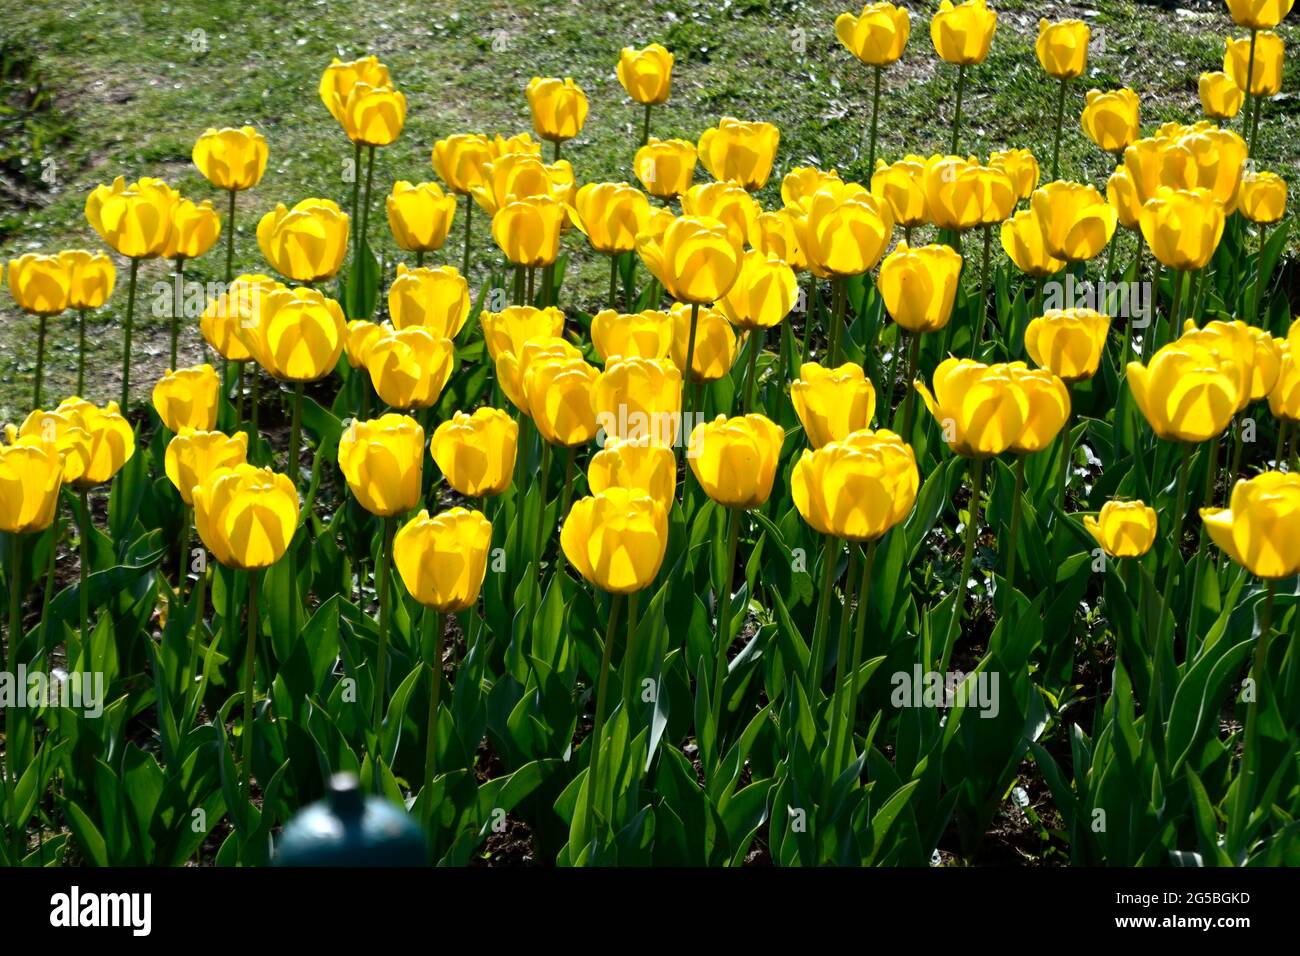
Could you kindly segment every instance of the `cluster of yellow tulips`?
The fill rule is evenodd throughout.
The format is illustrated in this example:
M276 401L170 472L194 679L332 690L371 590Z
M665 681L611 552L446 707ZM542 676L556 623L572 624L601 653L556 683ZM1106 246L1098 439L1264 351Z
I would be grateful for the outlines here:
M1113 276L1118 226L1134 233L1139 280L1146 249L1172 293L1165 322L1123 328L1116 367L1155 438L1182 444L1175 507L1162 518L1180 547L1194 448L1210 442L1212 481L1222 439L1236 424L1227 509L1202 496L1204 529L1225 554L1270 583L1300 571L1300 479L1276 469L1239 483L1246 410L1265 399L1292 448L1300 431L1300 325L1284 341L1257 324L1258 288L1247 316L1201 322L1207 272L1235 215L1258 226L1261 264L1267 226L1282 220L1288 187L1252 157L1261 102L1281 89L1282 40L1273 32L1291 0L1227 0L1249 37L1229 39L1222 70L1199 78L1206 119L1141 135L1138 95L1131 89L1086 92L1080 128L1116 165L1104 188L1058 178L1068 86L1086 72L1090 30L1081 21L1041 22L1035 50L1044 72L1060 84L1049 182L1031 150L1013 147L981 158L960 153L962 100L971 69L987 58L999 19L983 0L942 1L929 26L935 52L957 70L948 152L876 158L882 73L906 53L912 15L887 1L838 17L834 35L874 73L867 184L846 181L834 170L795 167L780 179L781 208L764 209L754 195L773 177L782 136L772 123L724 118L693 142L651 136L652 107L669 100L674 56L660 45L622 51L616 76L645 115L628 182L582 182L562 148L584 130L588 97L572 79L533 78L525 93L535 135L552 145L549 163L533 135L452 134L431 146L438 183L395 181L384 202L393 243L414 261L398 263L380 316L364 304L375 152L400 137L408 103L377 58L332 63L320 78L320 98L355 148L350 210L325 197L278 204L256 223L256 244L269 271L236 274L236 196L261 182L268 143L254 128L206 130L193 145L193 162L215 189L227 192L225 215L149 176L94 188L84 213L101 240L129 262L120 399L101 408L77 396L44 411L41 386L46 320L70 308L80 313L83 342L77 393L96 390L84 373L84 318L114 291L114 261L102 251L23 256L8 263L9 291L41 326L33 411L0 448L0 528L21 540L56 523L61 486L81 495L82 637L89 625L84 550L92 532L87 492L111 481L137 449L128 409L138 268L151 258L183 267L226 237L225 290L204 309L198 331L224 364L176 369L181 316L172 319L170 368L151 392L158 425L166 430L165 473L183 505L182 575L192 527L217 562L248 577L242 775L251 793L260 572L288 559L290 633L296 634L303 539L324 533L300 476L305 387L339 373L355 398L330 449L352 499L383 527L374 555L379 625L373 706L378 727L388 701L393 572L421 606L432 692L425 782L433 783L446 616L477 606L495 540L529 564L514 600L527 630L540 612L544 574L576 574L608 597L585 800L589 836L597 835L607 688L623 610L633 642L638 595L660 579L676 513L698 517L706 497L725 511L725 586L717 601L705 766L711 774L723 758L723 690L739 620L732 599L741 530L767 533L774 486L825 544L815 631L802 680L820 695L829 652L836 651L826 742L836 774L851 765L876 544L914 514L924 462L940 444L970 463L971 491L958 589L971 577L987 467L996 456L1012 455L1016 478L1005 581L1013 589L1027 458L1058 447L1057 502L1062 509L1086 418L1073 428L1072 392L1104 369L1113 321L1103 308L1042 308L1045 283L1109 254L1101 278ZM560 298L562 243L572 228L610 264L610 289L579 335ZM1139 559L1157 540L1155 509L1117 496L1082 524L1112 558ZM993 230L1012 265L1027 278L1027 324L989 334ZM514 285L472 311L472 211L482 210ZM263 374L288 392L291 425L282 473L259 431ZM807 447L792 455L791 434L764 412L763 388L788 397ZM492 397L479 407L446 407L463 363ZM458 214L465 223L459 265L425 263L445 249ZM847 550L838 642L827 609ZM635 298L624 276L639 261L650 274L648 289ZM979 245L979 266L963 291L966 234ZM956 634L949 632L925 657L946 667ZM552 454L564 458L561 496L551 505ZM445 483L459 505L438 510L435 480ZM824 282L831 284L828 325L816 319ZM895 324L893 333L863 317L876 307ZM738 368L736 394L711 389ZM776 355L764 351L769 330L781 336ZM917 421L917 393L934 421ZM1247 103L1242 133L1227 128ZM971 300L970 324L952 319Z

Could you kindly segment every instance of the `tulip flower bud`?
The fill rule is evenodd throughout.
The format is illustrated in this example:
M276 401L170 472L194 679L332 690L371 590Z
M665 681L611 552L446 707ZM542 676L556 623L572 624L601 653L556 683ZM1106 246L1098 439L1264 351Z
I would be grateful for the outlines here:
M218 431L198 431L184 426L169 443L165 455L165 472L187 506L193 506L193 490L215 471L235 467L247 461L248 432L241 431L230 436Z
M940 428L943 439L954 453L969 458L993 456L1007 450L1020 438L1032 411L1024 389L1006 365L989 366L972 360L949 358L940 363L933 375L934 393L919 379L914 384Z
M1140 557L1148 552L1154 542L1158 526L1158 519L1155 510L1140 500L1128 501L1111 500L1106 502L1096 518L1090 515L1083 517L1083 524L1105 553L1113 558L1129 558Z
M836 170L821 170L815 167L796 167L786 174L782 181L781 194L783 204L787 207L799 207L816 192L825 187L836 188L844 185Z
M419 603L440 613L451 614L467 609L477 602L485 574L492 541L492 524L479 512L457 507L432 517L424 510L398 531L393 541L393 561L410 595Z
M668 517L663 504L645 492L613 487L574 503L561 529L560 544L568 560L586 580L607 592L625 594L641 591L654 581L662 564L668 537Z
M505 411L485 406L469 414L459 411L435 429L430 445L432 457L451 486L466 497L496 496L503 493L511 484L517 451L518 425Z
M1031 209L1020 211L1002 224L1000 234L1003 249L1018 269L1028 275L1040 278L1057 273L1066 267L1065 262L1052 256L1047 249L1042 224L1037 215Z
M947 326L950 319L962 268L962 257L949 246L933 244L913 249L901 241L881 265L877 286L889 314L900 327L917 334L936 331Z
M146 259L159 257L165 250L173 220L172 209L180 199L175 190L161 180L145 177L129 185L119 175L110 186L100 185L91 191L85 204L85 216L102 240L120 254L129 258Z
M681 374L671 361L637 358L622 358L611 362L595 381L593 403L599 427L607 434L626 440L638 440L647 437L654 443L668 447L675 445L680 427L681 399Z
M1050 371L1069 384L1091 378L1097 370L1110 327L1110 318L1092 309L1051 310L1040 317L1033 318L1026 328L1024 338L1025 349L1037 365Z
M748 191L760 190L769 178L780 138L779 128L767 122L747 122L724 116L718 126L705 130L698 142L698 153L700 161L715 180L736 182Z
M8 262L8 284L10 292L18 306L26 312L43 316L56 315L66 310L70 303L72 276L67 264L59 255L39 255L28 253Z
M372 55L354 61L344 62L335 57L322 74L318 89L321 101L340 124L344 124L346 118L342 108L354 86L361 83L373 88L391 86L391 78L388 68Z
M1247 326L1247 331L1254 343L1254 351L1251 381L1249 392L1249 401L1257 401L1268 396L1274 388L1280 373L1285 340L1277 339L1265 330L1252 326Z
M389 85L373 86L359 81L351 87L345 99L337 100L333 109L344 131L352 142L368 147L384 147L395 141L401 133L406 117L406 100L404 94Z
M85 468L75 485L87 488L110 482L135 452L135 435L129 423L120 413L117 402L110 402L102 409L83 399L73 397L62 402L55 411L85 433L87 449Z
M167 239L160 257L171 261L179 258L192 259L203 255L215 244L221 233L221 220L208 199L196 204L190 199L181 199L171 207L172 223Z
M455 346L449 338L437 338L424 328L419 326L384 333L372 342L366 354L366 365L379 398L392 408L410 410L427 408L435 404L456 366Z
M348 333L342 309L337 302L317 290L305 287L290 288L278 287L264 294L257 317L239 326L238 332L252 357L273 377L286 382L312 382L328 376L335 368L343 352Z
M1212 541L1234 561L1256 576L1269 580L1289 578L1300 572L1300 474L1267 471L1251 479L1238 481L1233 487L1228 509L1202 508L1200 512L1204 526Z
M438 250L444 245L455 215L456 203L454 196L445 194L437 184L425 182L414 185L403 179L394 184L391 194L385 199L389 225L397 245L404 250L415 252L429 252Z
M845 48L866 65L887 66L897 61L901 56L910 34L910 17L907 10L887 1L865 4L859 17L847 12L839 15L835 22L835 34Z
M1227 38L1223 69L1236 85L1253 96L1273 97L1281 90L1285 48L1283 41L1279 35L1270 30L1258 32L1255 38L1255 49L1252 69L1251 48L1251 39L1247 37L1237 39ZM1248 75L1250 88L1246 90Z
M206 179L216 188L228 191L241 191L256 187L261 180L268 160L267 143L263 136L250 125L239 128L207 129L195 142L191 155L192 161Z
M225 291L207 304L200 318L200 329L207 343L226 360L238 362L250 360L253 356L243 341L242 330L256 327L262 322L264 301L267 294L283 287L270 277L262 274L242 274L230 283Z
M587 237L594 251L608 255L617 255L635 250L636 236L645 229L650 213L649 201L644 193L625 183L589 183L578 189L569 213L574 223Z
M1291 422L1300 421L1300 363L1295 362L1294 353L1288 343L1282 342L1278 349L1280 359L1277 375L1267 395L1270 412L1275 418Z
M365 368L370 346L380 337L387 333L384 327L368 320L354 320L347 323L347 336L345 342L345 356L350 367L354 369Z
M839 441L832 442L815 451L805 450L791 472L791 488L796 507L803 518L818 533L858 542L877 540L911 514L919 488L919 476L912 448L893 432L883 429L878 431L860 430Z
M931 219L940 228L959 230L1000 223L1012 215L1017 201L1016 186L1005 171L978 164L973 158L965 159L955 156L933 156L926 162L925 173L926 202Z
M1046 369L1029 370L1023 362L1011 362L1006 364L1006 371L1024 394L1027 402L1028 412L1020 432L1008 447L1009 451L1022 455L1041 451L1053 442L1064 425L1070 413L1070 399L1068 390L1061 379Z
M588 112L588 101L584 92L572 79L544 78L534 77L527 86L526 94L532 116L534 129L542 139L557 142L574 138L582 131Z
M425 431L415 419L400 414L386 414L376 419L353 422L340 438L338 446L338 463L352 493L365 510L380 517L392 517L412 510L421 501Z
M717 308L700 308L696 320L695 346L689 376L685 367L690 342L691 307L680 303L672 307L673 333L671 355L674 365L693 382L713 382L730 373L735 361L737 350L736 336L724 314Z
M1243 176L1240 185L1239 208L1243 215L1251 221L1262 224L1271 224L1280 221L1285 212L1287 199L1287 185L1284 179L1272 172L1251 172Z
M622 440L612 437L607 439L603 448L592 457L587 469L588 485L592 494L599 494L613 488L644 492L659 502L666 510L670 510L676 493L676 459L671 449L654 443L646 436L633 440Z
M634 172L645 190L655 197L666 199L674 198L685 193L691 186L697 161L696 145L684 140L661 140L651 137L646 145L637 150L634 160Z
M798 283L793 269L781 260L758 251L752 250L745 254L737 280L717 305L718 309L735 327L746 330L766 329L778 326L790 312L798 298Z
M757 219L760 207L746 191L735 183L725 182L714 182L694 186L683 196L681 202L684 215L715 219L725 224L733 244L740 248L752 243L758 233Z
M470 303L468 283L454 266L426 267L411 269L399 263L395 278L388 291L388 305L393 326L398 330L415 326L423 327L437 338L455 338L461 331L469 315Z
M1040 225L1046 250L1051 256L1071 262L1088 260L1100 254L1107 246L1118 224L1118 213L1094 186L1060 181L1038 188L1031 197L1031 208Z
M1238 397L1237 412L1243 411L1252 399L1254 368L1257 344L1249 326L1240 321L1212 321L1198 329L1193 319L1187 319L1184 323L1183 333L1175 343L1179 348L1189 351L1200 351L1209 363L1217 363L1232 378L1234 390Z
M564 204L549 196L535 196L512 199L492 217L492 235L497 244L512 264L533 268L553 264L558 257L560 235L566 212Z
M565 447L575 447L589 443L596 436L598 429L593 403L594 384L600 372L580 358L550 358L529 364L522 383L527 402L528 412L542 438L550 444Z
M637 236L637 252L652 274L672 297L680 302L707 304L717 301L728 291L739 273L741 250L732 237L726 225L719 220L703 217L682 216L674 219L660 237L648 231Z
M1139 137L1139 98L1133 90L1127 88L1104 93L1095 89L1088 91L1085 100L1086 105L1081 116L1081 125L1088 138L1102 150L1109 153L1120 153Z
M555 337L551 338L534 338L525 342L518 353L507 351L499 353L496 362L497 381L509 400L525 415L530 415L529 392L526 387L528 372L533 365L551 361L583 361L582 352L566 339Z
M111 295L115 284L116 272L111 258L104 253L79 250L64 250L59 253L59 257L70 278L69 291L69 307L78 310L99 309Z
M843 440L853 432L869 428L876 406L876 391L859 364L847 363L831 370L816 363L803 363L800 368L800 377L791 383L790 395L793 406L803 426L808 443L815 449L834 441Z
M1204 72L1200 75L1198 83L1198 92L1203 111L1208 117L1218 120L1226 120L1235 118L1244 102L1244 93L1226 72Z
M281 204L260 219L256 232L259 247L264 257L279 274L297 282L310 283L332 278L339 270L348 247L349 217L331 200L310 198L300 201L290 210Z
M875 266L888 245L892 233L893 219L888 204L879 200L859 184L846 184L841 189L823 188L805 201L796 214L795 225L800 244L807 258L810 271L820 278L845 278L867 272Z
M925 185L925 160L916 156L909 156L890 165L878 159L871 181L871 191L874 196L887 204L897 225L906 228L913 228L926 224L929 216Z
M1235 23L1240 26L1254 30L1268 30L1277 26L1291 11L1294 0L1227 0L1228 9Z
M1086 69L1090 30L1087 24L1077 19L1067 19L1053 23L1040 18L1038 38L1034 47L1039 63L1051 77L1061 80L1074 79L1082 75Z
M79 420L73 416L56 410L48 411L37 409L30 413L18 429L9 424L5 428L5 435L10 444L31 444L52 447L62 457L63 465L62 482L67 485L75 485L82 479L89 464L92 450L90 436L80 427Z
M794 221L794 215L790 209L781 209L776 211L760 213L757 219L758 232L756 248L767 256L777 258L784 262L796 273L807 271L807 259L799 243Z
M945 62L962 65L971 65L983 62L989 52L997 23L997 13L987 8L985 0L970 0L954 5L951 0L942 0L939 9L931 19L930 28L931 38L936 51Z
M1157 260L1168 268L1184 271L1201 269L1209 262L1222 236L1225 223L1224 206L1206 189L1176 190L1161 186L1156 194L1143 205L1139 221L1143 237Z
M199 431L211 431L216 425L220 387L220 380L213 366L206 364L174 371L169 369L154 387L152 394L153 404L165 427L173 433L189 428Z
M761 506L769 499L785 434L782 428L761 414L751 414L730 419L721 414L713 421L697 425L690 436L688 462L699 483L709 497L723 506L747 510Z
M554 306L540 309L530 306L511 306L498 313L483 311L480 315L480 324L489 357L495 362L503 352L521 353L526 342L536 338L557 338L564 334L564 313Z
M1248 155L1247 143L1236 132L1222 129L1205 123L1191 127L1167 143L1162 164L1162 180L1164 184L1189 189L1200 187L1208 189L1214 197L1223 204L1225 215L1230 215L1235 209Z
M1040 174L1039 164L1031 151L1027 149L1009 149L990 153L989 167L1000 170L1006 174L1012 183L1014 192L1018 200L1028 199L1037 187Z
M652 359L662 359L669 355L673 337L673 318L668 312L649 309L637 314L621 314L612 309L606 309L597 313L592 320L590 334L593 345L601 361L609 361L618 357L638 357Z
M433 169L451 192L461 195L469 195L475 187L484 184L485 167L492 161L492 151L487 137L482 134L456 134L435 142L431 156Z
M669 98L671 84L671 74L674 63L674 55L660 44L654 43L640 50L630 47L622 48L616 70L617 78L625 90L634 101L647 105L663 104Z
M287 550L297 527L300 507L297 491L287 476L244 463L210 472L193 490L193 500L195 528L207 549L227 568L246 570L266 568L278 562Z
M1158 350L1146 365L1131 361L1127 367L1127 378L1134 401L1158 437L1168 440L1196 443L1221 435L1239 408L1240 396L1235 370L1217 361L1204 349L1187 349L1174 342Z
M0 444L0 531L12 534L25 534L43 531L51 525L57 510L59 494L63 479L63 456L54 443L25 438L7 446Z

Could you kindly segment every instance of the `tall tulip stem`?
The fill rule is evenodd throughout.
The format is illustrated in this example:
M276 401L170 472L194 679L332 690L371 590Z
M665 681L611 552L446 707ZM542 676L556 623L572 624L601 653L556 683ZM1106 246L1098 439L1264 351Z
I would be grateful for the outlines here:
M641 141L641 146L647 145L650 133L652 104L645 104L642 134Z
M86 309L78 309L78 355L77 378L77 395L84 397L85 385L86 320Z
M1072 451L1071 442L1071 430L1073 422L1073 415L1072 398L1070 394L1070 386L1066 384L1067 400L1070 404L1061 431L1061 463L1058 475L1056 500L1058 504L1064 509L1066 492L1069 476Z
M755 387L757 359L763 348L765 336L765 330L759 327L750 333L751 338L744 394L743 411L747 414L753 411L753 396Z
M717 760L720 764L724 751L720 722L722 713L723 690L729 667L728 651L732 640L731 595L734 582L734 568L738 546L740 515L736 509L729 508L726 512L728 524L727 563L723 570L724 588L718 595L718 613L715 672L711 698L711 714Z
M979 348L982 343L984 330L986 324L988 311L988 296L991 242L991 226L983 225L983 254L978 296L980 308L979 316L972 345L972 358L978 358Z
M870 595L870 584L873 572L877 541L873 539L865 545L861 576L858 584L856 617L851 672L851 681L846 688L849 695L850 715L856 708L856 702L860 691L857 680L863 657L864 638ZM850 728L850 742L852 737Z
M1182 304L1182 293L1185 275L1181 270L1173 270L1173 292L1169 318L1167 343L1175 340L1178 335L1178 329Z
M950 150L950 154L956 154L958 149L962 101L965 83L965 64L958 64L958 77L956 87L956 99Z
M237 191L229 190L228 212L226 225L227 233L225 270L225 281L228 286L233 281L233 265L235 234L235 216Z
M1059 86L1057 104L1055 131L1052 159L1051 178L1055 182L1059 177L1059 162L1060 148L1063 126L1064 108L1069 79L1062 79Z
M1258 721L1262 698L1262 683L1266 672L1271 634L1276 581L1269 579L1266 584L1266 595L1259 619L1259 632L1257 636L1251 673L1255 683L1255 698L1249 705L1245 727L1240 770L1235 789L1231 826L1229 837L1235 852L1244 855L1246 831L1250 808L1257 781Z
M79 580L79 607L81 644L84 649L88 645L89 599L88 582L90 563L90 549L91 517L89 509L88 489L83 485L79 490L80 507L79 520L79 543L80 557Z
M134 319L134 311L139 268L141 259L132 257L129 276L127 308L123 331L122 382L121 383L121 412L125 415L129 406L131 350Z
M256 649L259 623L258 618L258 576L260 572L254 570L248 572L247 637L244 667L242 748L243 752L243 785L245 799L251 800L251 782L254 724L254 689L256 662Z
M599 778L601 743L604 728L608 678L612 662L612 652L624 595L611 594L609 619L603 645L600 668L597 678L597 690L592 732L590 738L590 751L589 768L586 783L585 815L587 827L594 843L598 838L599 829L596 824L595 809L595 799Z
M1260 223L1258 227L1259 234L1257 264L1257 274L1254 293L1251 297L1251 306L1249 316L1249 324L1254 325L1257 321L1259 307L1262 297L1264 277L1263 264L1264 252L1267 234L1267 224Z
M472 196L466 192L465 199L465 224L462 269L462 274L468 282L470 265L471 231L473 200Z
M8 646L9 650L7 669L16 672L19 662L19 650L21 642L21 571L24 539L21 533L10 533L10 547L7 585L9 592ZM15 851L20 858L25 848L26 840L25 827L19 823L14 783L17 775L16 757L11 724L7 719L6 742L4 764L0 766L0 775L3 775L6 808L12 828Z
M1016 456L1015 479L1009 535L1007 565L1004 573L1009 600L1014 587L1017 570L1018 542L1022 513L1022 499L1025 481L1025 455Z
M945 671L956 635L964 614L965 594L972 567L980 514L985 466L985 458L974 458L971 462L971 478L972 484L971 495L968 507L968 515L960 574L956 586L956 600L951 619L950 632L946 641L939 669Z
M616 309L618 285L618 254L610 254L610 277L608 306L611 310Z
M849 626L853 613L854 590L859 562L857 550L853 544L849 543L849 560L843 591L843 606L837 643L837 658L830 704L831 708L831 718L829 742L829 772L825 774L823 781L825 799L829 799L830 789L839 773L840 739L845 701L845 685L851 678Z
M1250 38L1247 78L1244 92L1246 100L1246 104L1242 111L1243 120L1242 135L1248 142L1248 159L1253 158L1254 148L1252 133L1252 108L1257 98L1252 93L1255 51L1258 31L1252 28Z
M368 245L368 224L371 202L372 187L374 170L375 146L368 146L366 179L361 212L361 228L357 246L358 256L363 247Z
M685 400L688 383L693 377L693 364L696 342L699 311L699 303L691 303L691 308L685 368L682 375L682 406L685 411L694 411L695 409L689 408Z
M811 331L816 319L818 304L818 290L817 277L810 270L808 280L808 288L806 304L807 308L804 318L804 329L801 347L801 363L808 363L810 358L810 351Z
M912 332L909 337L907 368L904 384L905 388L903 425L902 434L904 440L910 443L914 414L916 390L913 383L917 370L917 366L921 341L920 333Z
M576 453L575 447L569 446L566 451L565 466L563 488L557 522L562 526L570 507L572 501L575 459ZM566 565L566 558L563 548L557 548L556 568L558 574L562 574Z
M445 625L444 614L427 607L423 613L424 636L421 645L425 646L432 642L433 646L431 656L427 662L431 683L426 735L425 788L427 792L432 785L436 769L438 712L443 680L442 665ZM426 806L430 814L433 806Z
M395 517L385 517L382 550L379 561L378 574L379 625L373 708L373 729L378 732L382 724L386 692L387 655L390 623L390 583L392 567L392 549L395 526Z
M38 409L42 407L42 390L48 317L41 314L38 319L37 354L34 387L34 399L33 408Z
M178 256L175 260L175 273L176 279L172 307L169 350L170 366L173 370L177 368L178 344L180 321L180 313L183 301L184 279L184 256Z
M841 350L841 342L846 313L847 296L844 279L837 278L833 280L833 311L830 348L830 358L831 366L838 366L840 362Z
M1175 496L1175 511L1172 517L1173 534L1171 538L1171 555L1170 566L1161 602L1161 611L1156 632L1157 636L1163 626L1164 617L1171 601L1173 588L1176 578L1174 571L1174 559L1180 552L1188 502L1188 488L1191 456L1195 446L1191 443L1183 443ZM1158 675L1158 663L1153 650L1153 661ZM1154 701L1153 706L1159 707L1159 701ZM1152 646L1159 647L1158 641Z
M869 140L869 151L867 167L867 175L870 176L875 166L875 160L877 140L881 84L883 69L882 65L877 64L874 68L873 93Z
M628 617L626 628L626 640L622 664L623 676L622 698L624 708L627 712L630 720L635 702L636 681L633 669L635 640L638 623L638 604L639 592L634 592L628 595L627 605Z
M813 641L806 678L808 695L814 698L821 683L825 659L826 628L829 611L829 604L838 558L839 539L831 535L825 535L823 551L823 574L817 614L814 623Z

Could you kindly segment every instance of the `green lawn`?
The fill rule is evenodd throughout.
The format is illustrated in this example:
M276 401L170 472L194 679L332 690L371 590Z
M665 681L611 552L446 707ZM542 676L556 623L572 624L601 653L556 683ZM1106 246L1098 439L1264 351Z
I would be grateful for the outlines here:
M673 98L654 117L655 134L693 139L722 115L771 120L783 130L776 172L761 199L776 205L781 173L796 165L834 166L846 177L866 179L865 119L869 73L837 43L831 25L844 2L739 0L726 4L665 0L647 3L469 0L447 3L307 3L300 0L215 0L149 5L114 0L27 0L7 25L5 98L12 104L41 89L34 118L0 150L0 255L99 244L81 212L87 189L118 174L162 176L194 198L214 195L188 158L193 140L206 126L253 124L266 134L272 154L263 184L241 198L238 268L264 269L251 234L256 218L277 203L316 194L347 201L344 165L352 151L316 94L319 73L331 58L378 54L408 97L408 123L398 143L380 152L376 184L432 178L429 152L435 138L462 131L514 132L530 126L523 88L533 74L571 76L587 90L592 108L584 133L565 149L581 181L628 179L640 114L618 85L613 71L620 46L660 40L677 53ZM1234 29L1221 3L1180 12L1112 0L1087 5L1004 0L992 56L969 76L963 148L980 154L1013 144L1048 155L1055 91L1031 52L1039 17L1086 16L1095 31L1089 79L1077 83L1063 148L1063 175L1102 183L1111 163L1077 129L1084 88L1130 84L1142 95L1144 126L1197 118L1196 78L1202 70L1221 68L1223 36ZM913 4L913 34L903 61L886 75L881 155L946 150L955 71L937 60L928 37L929 4ZM35 355L34 322L16 310L7 294L0 297L0 422L26 413ZM1296 94L1290 91L1267 106L1261 126L1260 161L1295 182L1300 158ZM147 313L164 268L154 262L145 269L133 384L142 397L167 361L165 322ZM92 328L91 397L101 401L117 394L118 320L126 296L122 288ZM47 395L57 399L74 387L75 327L62 319L53 324ZM580 267L565 289L566 304L590 308L602 293L604 266L585 259L580 234L567 240ZM370 230L380 252L393 253L378 201ZM192 264L193 279L218 279L220 255ZM477 239L481 268L496 253L479 217ZM185 361L198 359L197 330L187 329ZM1289 24L1281 31L1293 51L1298 32ZM1296 90L1294 61L1284 88Z

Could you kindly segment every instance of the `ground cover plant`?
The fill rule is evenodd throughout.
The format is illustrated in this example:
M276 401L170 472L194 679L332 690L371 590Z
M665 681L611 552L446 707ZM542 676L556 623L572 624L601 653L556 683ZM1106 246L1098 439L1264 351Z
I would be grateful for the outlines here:
M1300 395L1287 186L1296 169L1285 0L1240 0L1189 11L945 1L933 5L463 4L431 14L408 4L366 12L261 4L146 12L39 4L0 44L5 353L0 359L0 514L5 592L1 861L9 865L266 864L282 827L342 772L408 815L433 863L579 865L1287 865L1297 858L1300 631Z

